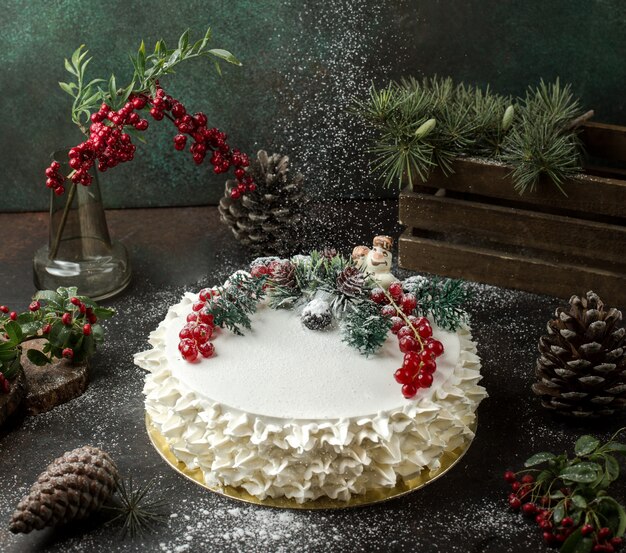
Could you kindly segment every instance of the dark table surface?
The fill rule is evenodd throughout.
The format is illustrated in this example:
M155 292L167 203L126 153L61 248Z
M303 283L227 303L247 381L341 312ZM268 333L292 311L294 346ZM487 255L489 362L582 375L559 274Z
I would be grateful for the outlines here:
M378 506L336 511L282 511L239 503L212 493L178 475L165 464L149 442L144 425L143 371L132 363L132 354L147 348L147 337L183 292L218 283L251 259L219 222L216 207L109 211L108 218L112 235L129 246L134 272L132 283L122 295L106 303L118 309L118 316L106 322L107 341L93 361L90 386L84 395L45 414L20 420L0 431L0 551L127 551L184 552L209 551L302 552L391 551L471 553L545 551L538 528L506 509L507 489L501 477L506 468L518 468L535 451L572 449L573 442L583 433L594 432L606 438L625 421L614 420L588 425L556 420L541 408L530 389L538 339L557 305L564 300L471 283L475 295L468 308L483 365L483 382L491 396L480 405L477 436L468 453L448 474L425 488ZM65 528L15 536L8 533L6 523L15 505L49 462L63 452L89 443L104 448L116 459L122 473L142 482L155 479L158 493L167 499L167 519L155 532L135 541L119 539L119 528L88 521ZM31 262L34 251L47 239L47 214L0 214L0 302L23 311L33 293ZM395 202L351 202L316 208L314 223L307 231L308 247L334 245L348 253L354 245L371 243L372 236L383 232L399 236Z

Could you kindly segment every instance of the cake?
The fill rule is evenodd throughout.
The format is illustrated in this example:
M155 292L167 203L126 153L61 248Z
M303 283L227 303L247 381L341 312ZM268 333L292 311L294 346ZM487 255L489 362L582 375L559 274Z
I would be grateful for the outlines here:
M453 451L472 440L478 404L487 395L480 385L480 363L468 324L461 322L455 331L445 330L431 322L432 338L444 345L429 387L419 388L411 398L404 397L393 375L402 366L406 355L399 349L397 337L390 331L380 340L375 353L366 356L347 341L342 318L355 303L355 296L345 296L341 302L320 285L311 301L293 300L288 308L277 308L276 298L271 296L272 277L278 282L285 275L275 268L260 272L270 278L262 286L269 294L250 308L243 324L231 329L244 335L216 328L208 360L199 355L192 363L182 353L181 330L205 302L211 303L211 290L198 294L186 293L180 302L172 307L149 339L152 349L135 355L135 363L148 371L145 382L145 407L151 423L164 438L172 453L191 470L201 469L206 485L217 490L229 486L243 489L259 499L286 497L300 503L326 498L341 501L382 488L392 488L426 470L438 471L444 453ZM333 322L319 326L303 324L303 317L325 322L328 318L323 306L328 305ZM355 286L361 285L369 296L368 285L351 272ZM309 257L289 262L292 268L312 262ZM321 259L325 274L331 272L331 263ZM346 260L338 264L340 272L346 270ZM242 283L230 288L242 290ZM255 279L246 272L242 278ZM330 279L339 283L338 274Z

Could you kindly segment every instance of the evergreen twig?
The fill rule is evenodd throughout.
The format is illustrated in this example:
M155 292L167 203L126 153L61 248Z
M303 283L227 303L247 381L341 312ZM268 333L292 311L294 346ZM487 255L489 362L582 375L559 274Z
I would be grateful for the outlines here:
M426 283L422 283L406 286L407 291L414 293L418 302L416 314L420 316L426 316L431 315L436 324L442 329L454 331L467 321L468 316L463 306L472 296L461 280L434 278Z
M379 307L371 301L362 301L356 309L346 315L342 329L343 335L343 341L363 354L367 356L376 353L384 343L386 339L392 323L390 318L381 315Z

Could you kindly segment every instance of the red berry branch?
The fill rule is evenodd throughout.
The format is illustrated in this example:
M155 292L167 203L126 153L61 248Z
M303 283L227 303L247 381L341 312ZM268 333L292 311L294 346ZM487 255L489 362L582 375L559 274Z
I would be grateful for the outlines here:
M537 453L525 462L526 469L517 472L505 471L504 478L511 488L508 501L510 507L535 521L541 530L544 542L549 546L560 547L562 552L597 553L613 553L621 547L626 529L626 510L616 499L608 495L608 489L619 478L620 466L614 453L626 454L626 445L615 440L621 429L604 445L594 436L584 435L575 443L575 456L571 458L564 454L558 456L549 452Z
M46 186L59 196L64 193L68 180L71 188L50 257L56 256L71 204L78 184L89 186L93 179L90 172L94 166L102 172L133 159L136 149L130 134L146 131L150 124L144 116L147 110L155 121L160 121L166 118L174 124L177 134L173 137L174 149L184 151L188 144L193 161L200 166L208 155L215 174L224 173L232 169L239 185L231 192L234 198L255 190L256 184L246 171L249 164L248 156L227 144L227 135L216 128L208 128L208 117L202 111L191 115L182 103L166 93L159 84L159 77L172 73L175 66L184 60L201 56L211 56L234 64L241 65L230 52L219 49L207 49L210 33L210 29L202 40L190 45L187 31L180 37L177 49L168 50L162 40L157 42L153 54L146 55L143 41L136 57L131 57L135 70L131 84L123 89L117 89L114 75L109 81L108 91L95 87L103 79L96 79L84 85L85 69L91 58L85 59L87 53L82 46L75 51L70 61L66 60L66 68L75 78L75 82L59 84L74 100L71 117L88 138L68 151L70 171L64 176L59 160L54 160L46 170Z
M432 327L426 317L417 317L412 314L417 307L417 299L413 293L404 293L401 282L391 283L388 292L381 288L375 288L370 293L371 300L381 306L380 312L383 316L392 318L391 332L397 336L400 351L404 353L403 366L394 373L395 380L402 385L402 392L405 398L409 399L415 397L419 389L432 387L433 375L437 369L436 358L443 354L444 348L441 342L432 338Z

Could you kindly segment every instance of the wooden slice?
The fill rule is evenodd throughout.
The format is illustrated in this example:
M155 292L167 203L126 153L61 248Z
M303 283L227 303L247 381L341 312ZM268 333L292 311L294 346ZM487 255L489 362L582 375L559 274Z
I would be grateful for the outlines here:
M10 382L11 388L8 394L0 394L0 426L2 426L9 416L15 412L21 404L26 394L26 391L24 374L20 371L16 377Z
M25 400L26 414L33 415L48 411L54 407L82 395L88 386L88 363L74 364L65 359L55 361L51 364L40 367L33 364L26 357L26 347L21 359L26 382L27 394ZM29 348L41 349L45 342L41 340L34 340L27 343Z

